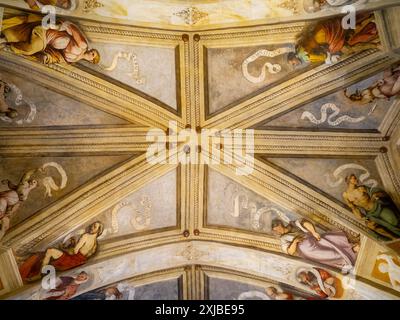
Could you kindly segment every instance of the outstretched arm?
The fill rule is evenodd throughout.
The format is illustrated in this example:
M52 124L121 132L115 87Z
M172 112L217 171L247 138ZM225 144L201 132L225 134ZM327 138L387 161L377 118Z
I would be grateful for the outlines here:
M306 220L303 220L301 223L302 226L307 230L318 240L322 239L321 238L320 234L316 231L314 224Z

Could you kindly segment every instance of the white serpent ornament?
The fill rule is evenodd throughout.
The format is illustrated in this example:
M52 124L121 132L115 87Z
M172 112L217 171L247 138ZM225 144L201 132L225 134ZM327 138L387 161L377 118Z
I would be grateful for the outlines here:
M264 50L259 50L244 60L242 64L242 71L243 75L249 82L254 83L259 83L263 82L266 78L266 69L271 74L275 74L280 73L282 69L281 65L268 62L264 63L264 64L261 70L261 74L257 77L250 75L248 71L248 65L256 60L260 57L275 57L287 53L295 51L289 47L283 47L272 51L263 49Z
M348 115L344 115L339 117L335 120L334 118L338 116L341 110L335 104L331 103L327 103L322 106L320 111L321 115L321 119L317 119L311 112L307 111L302 113L301 120L308 119L312 124L318 125L326 122L327 121L330 126L337 126L344 122L355 123L359 123L365 120L367 117L363 116L355 118ZM374 105L368 114L368 116L374 112L376 105ZM334 111L328 117L328 110Z

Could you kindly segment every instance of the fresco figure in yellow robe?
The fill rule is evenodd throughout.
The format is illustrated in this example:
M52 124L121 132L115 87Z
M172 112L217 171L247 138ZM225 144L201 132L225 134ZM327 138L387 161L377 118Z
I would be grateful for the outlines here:
M76 25L67 21L61 21L52 28L45 28L42 24L42 17L38 15L29 14L31 15L18 16L4 19L0 40L0 44L4 43L9 46L14 53L18 55L22 55L40 61L45 64L62 63L75 63L82 60L85 60L95 64L99 63L100 59L100 55L98 51L94 49L89 49L89 45L84 35Z
M294 67L306 63L316 64L328 62L333 63L338 61L341 56L346 56L369 49L376 49L380 44L379 37L373 14L357 15L356 25L356 29L344 29L342 26L342 18L335 18L309 25L300 35L296 44L296 52L293 52L288 55L288 63Z
M71 0L24 0L29 6L31 9L38 10L42 7L40 6L50 5L58 7L66 10L71 9L72 5L72 4Z

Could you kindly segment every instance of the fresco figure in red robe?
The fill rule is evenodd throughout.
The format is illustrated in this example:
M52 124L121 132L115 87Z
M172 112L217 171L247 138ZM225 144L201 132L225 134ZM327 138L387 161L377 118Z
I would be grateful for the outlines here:
M333 63L338 61L341 56L348 56L369 49L375 49L379 47L380 43L377 27L374 18L374 14L363 14L356 17L356 29L344 29L342 26L342 18L334 18L324 21L320 21L310 25L303 30L298 39L296 45L296 52L289 53L288 58L288 63L293 66L297 66L306 63L318 64L319 63Z
M95 222L88 227L86 232L76 242L74 238L70 238L68 246L61 249L53 248L49 248L44 252L35 254L31 256L23 262L19 269L22 279L27 282L35 281L40 278L42 270L44 266L51 265L58 271L66 271L85 264L89 258L95 254L98 246L97 239L103 233L104 225L100 222Z

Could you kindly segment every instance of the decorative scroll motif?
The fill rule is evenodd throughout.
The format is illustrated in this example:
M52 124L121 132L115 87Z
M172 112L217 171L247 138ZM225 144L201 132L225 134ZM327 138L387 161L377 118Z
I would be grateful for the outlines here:
M52 192L55 191L59 191L65 188L67 184L68 178L66 173L62 166L55 162L50 162L45 164L39 169L41 173L46 173L47 168L55 168L61 177L61 182L59 187L51 176L47 176L42 179L42 183L46 189L45 193L46 197L53 197Z
M285 215L287 217L284 213L279 210L280 209L274 208L262 207L261 209L257 210L257 212L253 215L251 219L251 223L252 227L256 230L260 230L261 229L261 225L260 221L261 217L264 217L264 226L268 228L268 232L272 231L271 230L273 213L274 213L281 217L281 216Z
M141 205L143 210L136 208L136 206L133 206L134 210L134 216L130 221L132 226L137 230L143 230L149 227L149 226L151 222L151 212L152 204L150 198L147 196L143 196L140 202Z
M189 261L198 260L203 257L206 256L208 256L208 253L197 249L194 247L192 243L186 246L186 247L182 252L178 253L178 256L182 257Z
M118 52L114 57L112 62L110 66L99 65L101 66L99 67L106 71L112 71L116 69L118 65L120 59L123 59L127 61L132 64L133 68L133 72L127 72L127 74L135 80L137 85L143 85L145 82L145 78L141 76L140 75L139 63L138 63L136 54L135 54L131 52Z
M282 69L281 65L277 64L273 64L269 62L265 62L261 70L261 74L257 77L250 75L248 71L248 65L256 60L260 57L268 57L272 58L286 53L293 52L293 48L287 47L283 47L272 51L263 49L256 52L244 60L242 64L242 71L243 75L249 82L254 83L259 83L263 82L266 78L266 68L270 74L275 74L280 73Z
M85 0L84 2L83 11L87 13L98 8L104 7L104 5L98 1L96 0Z
M208 17L208 13L200 11L197 7L192 6L190 7L185 9L179 12L173 14L183 19L185 23L186 24L191 26L196 24L200 21Z
M118 234L120 227L118 216L122 209L126 208L130 209L134 216L129 221L131 226L136 230L143 230L149 227L151 222L151 212L152 204L150 198L147 196L143 196L139 204L143 207L140 209L133 204L129 202L123 202L118 204L112 209L111 214L111 227L105 229L103 233L102 238L108 235L113 234Z
M235 184L229 184L225 189L225 194L232 193L233 211L229 211L230 216L234 218L238 218L244 214L249 214L250 220L250 225L253 230L257 231L261 231L271 233L272 229L272 221L275 216L283 216L288 217L277 208L272 207L268 207L260 205L256 200L252 201L251 197L248 193L244 191L239 189Z
M364 185L370 186L370 187L374 188L378 186L378 182L374 179L369 179L370 177L370 172L365 167L358 164L352 163L348 163L337 168L332 174L334 180L332 180L330 175L328 174L325 175L326 179L328 185L333 188L338 186L344 182L344 175L343 173L350 170L359 170L363 172L365 172L359 176L359 181Z
M21 91L18 87L13 84L8 82L6 83L0 80L0 84L1 88L0 93L0 120L4 122L10 123L14 123L18 125L22 125L26 123L32 123L35 118L37 111L36 105L28 100L24 99ZM14 109L9 106L6 100L7 96L12 92L15 96L14 106L28 105L30 111L26 117L22 119L16 119L19 115L18 111Z
M307 111L303 112L301 119L302 120L308 119L311 122L316 125L319 125L327 121L330 126L337 126L344 122L355 123L359 123L365 120L367 118L364 116L358 117L356 118L345 115L339 117L335 119L339 114L341 110L335 104L331 103L327 103L322 106L320 112L321 110L321 118L317 119L311 112ZM368 114L368 116L372 114L376 107L376 104ZM328 117L328 110L334 111Z

